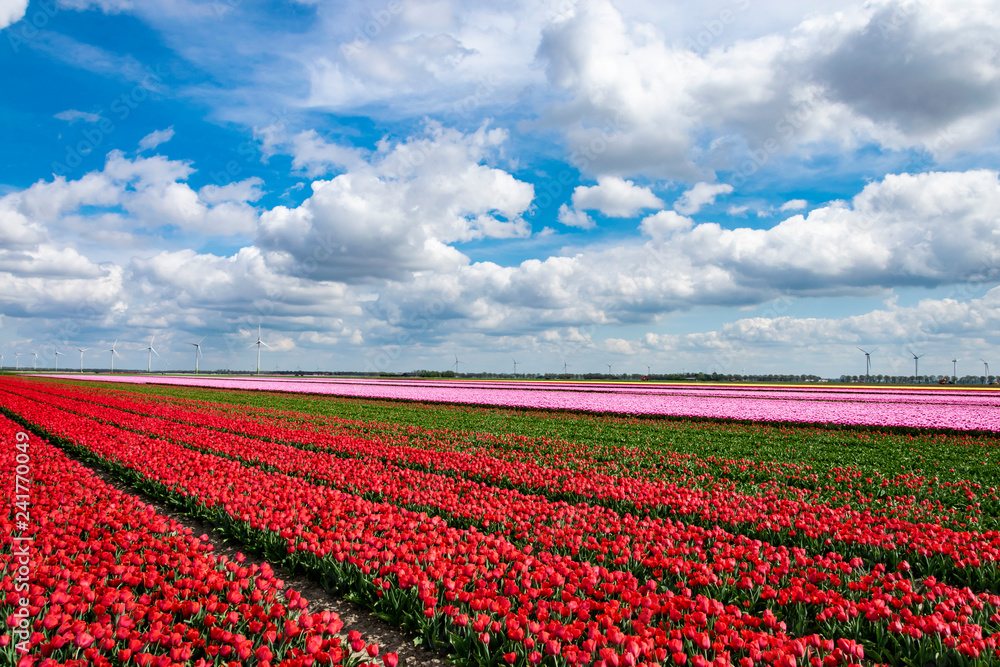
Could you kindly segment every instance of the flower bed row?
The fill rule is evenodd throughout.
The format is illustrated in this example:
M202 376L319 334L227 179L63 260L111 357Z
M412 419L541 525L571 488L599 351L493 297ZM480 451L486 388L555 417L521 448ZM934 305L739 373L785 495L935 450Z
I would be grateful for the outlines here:
M0 442L9 443L0 452L5 471L21 465L30 471L23 506L0 514L0 531L11 537L0 552L4 575L0 582L0 616L5 619L7 633L0 637L0 654L8 664L24 667L35 664L168 666L232 664L289 666L356 664L338 635L343 625L334 613L302 614L307 602L294 590L286 591L268 566L245 566L241 554L234 560L212 555L212 545L133 498L107 485L87 469L38 436L17 438L20 426L0 416ZM16 477L6 474L0 482L7 498L16 497Z

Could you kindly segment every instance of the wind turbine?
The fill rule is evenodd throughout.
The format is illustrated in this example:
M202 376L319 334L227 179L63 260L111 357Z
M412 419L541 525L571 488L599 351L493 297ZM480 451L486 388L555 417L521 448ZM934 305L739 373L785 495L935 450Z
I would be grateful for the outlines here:
M80 372L83 373L83 353L92 348L77 348L80 353Z
M456 353L455 358L455 370L456 376L458 373L459 364L465 362L460 362Z
M958 359L956 358L952 360L953 366L953 377L957 379L957 363Z
M517 364L518 362L512 357L513 364L514 368L514 375L516 378L517 372Z
M38 355L36 351L32 353L34 359L33 360L33 370L37 370L37 359Z
M879 350L878 346L871 351L866 351L859 347L856 349L858 349L864 353L866 358L866 378L870 377L871 367L871 362L870 357L873 352Z
M154 340L155 336L151 338L150 345L146 348L148 351L148 356L147 373L151 373L151 357L154 352L159 357L158 353L155 350L152 345Z
M19 358L20 354L19 352L15 352L15 370L19 370Z
M568 365L566 361L564 359L564 367L563 371L564 375L567 374Z
M56 348L54 353L55 357L55 371L58 372L58 356L63 353L59 352L57 348Z
M907 350L913 357L915 364L915 372L914 376L915 378L919 377L918 366L918 361L922 356L926 356L926 353L922 355L916 355L911 349L907 348Z
M198 374L199 371L198 360L200 356L200 345L201 343L207 335L202 337L197 343L188 343L196 347L196 357L195 370L195 374Z
M247 347L257 346L257 362L256 373L259 377L260 371L260 346L268 347L270 349L268 345L262 341L261 336L261 330L259 324L258 331L258 337L256 342Z
M108 351L111 353L111 361L110 372L113 373L113 365L114 357L117 356L121 358L117 352L115 348L117 344L117 338L112 346Z
M4 356L1 353L0 355L0 370L2 370L2 364Z
M984 368L985 376L988 382L989 374L989 365L987 361L981 358L981 360L984 364Z
M612 364L606 364L608 367L608 371L609 377L611 374Z

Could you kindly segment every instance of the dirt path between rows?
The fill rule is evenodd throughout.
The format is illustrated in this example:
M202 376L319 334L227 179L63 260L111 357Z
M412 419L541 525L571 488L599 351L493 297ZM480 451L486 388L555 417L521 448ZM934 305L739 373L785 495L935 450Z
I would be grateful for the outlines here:
M314 581L301 574L292 574L284 568L269 563L276 577L285 581L285 590L297 590L308 602L307 612L314 613L326 610L337 613L344 624L341 634L345 647L347 634L351 630L358 630L367 643L378 643L381 656L390 651L399 654L399 667L449 667L451 664L446 657L423 646L414 646L414 636L375 617L364 607L332 595ZM194 519L180 512L115 478L108 471L80 459L71 452L63 450L64 454L93 472L100 479L117 490L137 498L151 506L159 513L192 530L195 536L207 535L214 548L212 554L225 555L232 559L239 553L243 553L247 563L260 565L267 561L258 555L247 551L245 546L226 537L216 529L213 524Z

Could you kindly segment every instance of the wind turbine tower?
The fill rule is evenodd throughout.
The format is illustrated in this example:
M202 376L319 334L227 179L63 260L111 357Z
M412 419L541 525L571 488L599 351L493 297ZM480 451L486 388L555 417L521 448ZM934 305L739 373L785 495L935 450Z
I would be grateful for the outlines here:
M80 372L83 373L83 353L92 348L77 348L80 353Z
M197 343L188 343L196 347L196 353L195 374L197 375L199 371L199 367L198 362L200 355L201 357L200 348L201 343L207 335L202 337ZM152 339L151 342L152 345Z
M115 356L121 358L115 349L117 344L117 338L112 346L108 351L111 353L111 359L110 372L113 373L113 364Z
M36 351L32 353L33 357L33 370L37 370L37 359L38 355Z
M871 371L871 362L870 357L873 352L878 350L878 346L871 351L866 351L859 347L856 349L858 349L864 353L866 360L866 379L870 377Z
M19 358L20 354L19 352L15 352L15 370L19 370Z
M957 379L957 361L959 360L955 357L952 361L953 365L953 378Z
M515 378L517 375L517 364L518 362L512 357L514 371L513 371Z
M155 336L151 338L150 344L147 348L148 354L147 373L151 373L151 356L155 353L159 358L158 354L153 347L153 341Z
M455 358L455 365L454 363L455 369L455 374L457 375L459 371L459 364L464 362L460 362L460 361L456 353Z
M115 357L122 358L122 357L115 348L118 344L118 340L116 337L115 340L114 345L112 345L110 350L104 350L111 353L111 372L114 373L115 371Z
M981 358L981 362L982 361L984 365L984 370L985 376L987 383L990 376L989 369L989 365L987 361Z
M260 375L260 347L262 346L270 348L266 343L262 341L261 334L261 329L259 324L258 331L258 337L255 343L252 343L249 347L257 346L257 358L256 375Z
M913 351L908 348L908 352L912 355L915 363L915 370L914 377L915 379L919 377L918 366L918 361L922 356L926 356L926 353L922 355L916 355Z
M54 352L55 358L55 371L58 372L58 356L63 353L59 352L57 348L56 348Z

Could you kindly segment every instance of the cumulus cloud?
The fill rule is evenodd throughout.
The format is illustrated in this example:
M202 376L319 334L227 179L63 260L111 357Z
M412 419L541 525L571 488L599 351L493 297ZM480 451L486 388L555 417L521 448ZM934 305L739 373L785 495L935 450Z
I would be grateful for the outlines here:
M406 282L387 286L381 291L379 314L390 323L416 317L421 304L449 293L446 323L450 330L528 331L591 324L651 322L670 312L707 305L736 306L761 304L782 295L813 296L873 295L893 286L922 285L927 287L1000 279L1000 182L996 171L984 171L891 175L867 186L849 202L838 201L783 220L769 229L726 229L715 223L698 223L671 210L644 217L639 228L648 240L644 243L582 250L572 255L526 261L512 268L486 262L459 265L450 270L421 274Z
M726 184L713 184L705 182L699 182L690 189L684 192L674 204L674 209L684 215L692 215L700 211L703 206L713 204L717 196L733 192L733 186Z
M807 201L802 199L794 199L786 202L779 207L779 210L784 212L787 211L792 211L801 210L807 207Z
M988 338L1000 325L1000 288L994 287L978 298L972 295L981 288L981 282L955 286L946 298L921 300L913 306L898 307L894 299L887 302L886 307L842 318L798 317L786 315L792 300L784 299L764 308L767 312L757 316L728 322L716 330L683 334L648 333L631 343L646 354L665 354L669 357L692 355L704 368L714 367L721 372L739 373L745 365L763 362L784 372L810 367L830 375L857 374L865 369L863 355L855 347L880 348L872 357L874 374L912 375L913 370L912 349L922 355L920 370L929 374L952 375L951 358L978 359L982 349L989 346ZM982 366L967 361L958 369L959 375L980 375ZM775 359L780 349L783 359L795 358L797 369Z
M468 261L452 244L487 238L526 237L531 231L522 217L533 199L533 187L500 169L482 164L506 139L506 131L485 127L466 135L431 122L424 133L399 143L381 142L372 160L333 178L312 183L313 194L297 208L277 207L262 214L257 244L291 272L297 272L304 261L315 263L314 252L320 247L322 256L314 270L318 277L351 281L375 277L405 278L411 271L450 270Z
M579 211L564 204L559 207L557 220L561 223L571 227L575 227L583 229L591 229L597 225L592 218L584 211Z
M634 217L642 209L663 207L664 203L647 187L636 186L633 181L611 176L599 176L595 186L580 186L574 189L572 196L573 207L578 210L596 210L609 217Z
M28 0L0 0L0 30L8 26L19 21L24 17L28 4Z
M994 137L1000 121L1000 17L990 2L971 0L956 3L881 0L831 13L815 13L789 32L710 44L704 51L693 52L668 40L656 26L631 20L608 0L581 0L545 29L538 53L550 83L566 95L551 107L551 120L563 128L577 166L588 173L661 175L677 179L702 180L716 168L739 169L745 157L831 141L847 145L873 143L891 149L918 147L937 155L975 146ZM700 132L728 137L742 148L728 157L713 147L698 146Z

